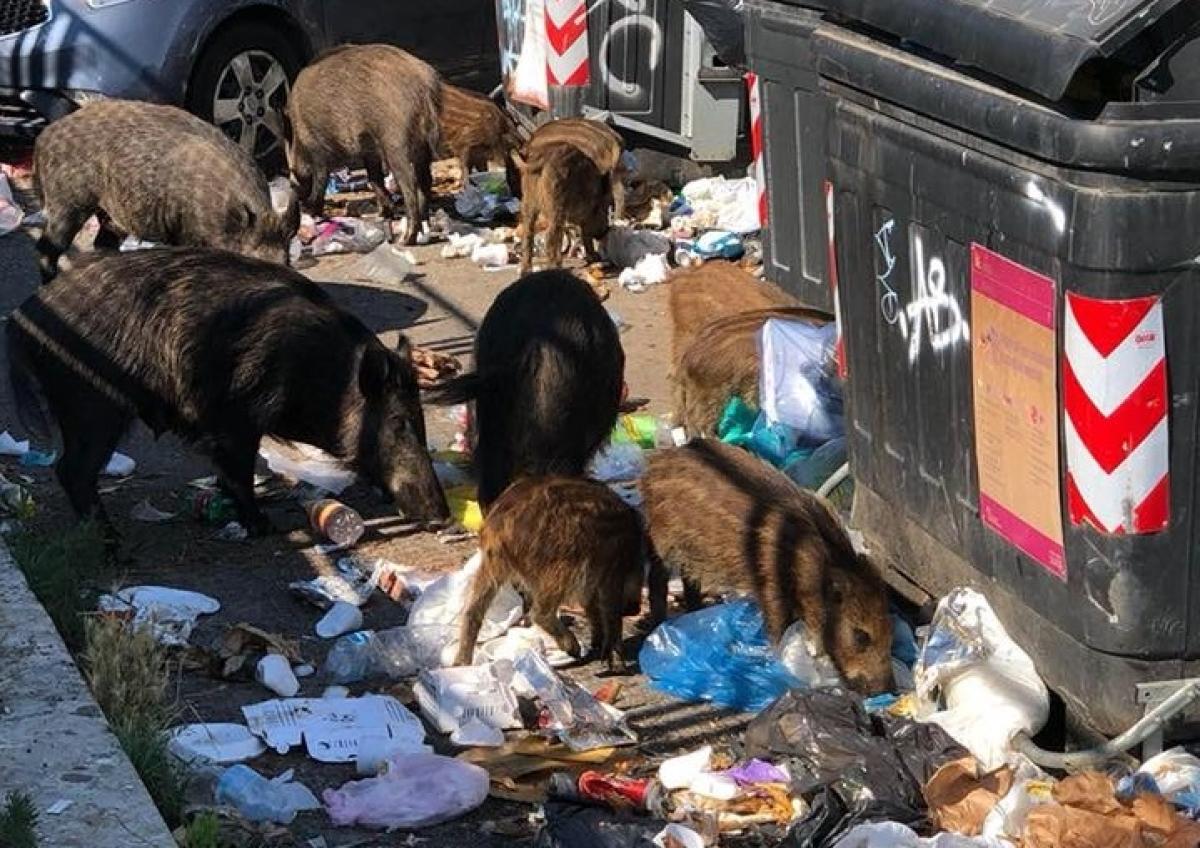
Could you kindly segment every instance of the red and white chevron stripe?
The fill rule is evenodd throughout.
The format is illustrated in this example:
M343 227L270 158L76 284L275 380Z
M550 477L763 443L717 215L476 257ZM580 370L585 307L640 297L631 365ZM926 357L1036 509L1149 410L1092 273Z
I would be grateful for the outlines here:
M589 83L589 50L587 34L587 8L585 0L545 0L545 20L547 39L547 68L549 85L557 86L583 86Z
M845 379L848 373L843 334L843 327L838 290L838 278L835 221L835 190L831 181L826 180L823 184L827 230L827 276L832 295L837 333L837 338L835 350L838 374L840 378Z
M1088 523L1108 534L1152 533L1166 528L1169 522L1169 437L1167 376L1162 303L1157 296L1120 300L1100 300L1067 293L1064 335L1063 389L1068 511L1073 525Z
M745 77L748 87L750 119L750 136L754 173L757 189L760 227L765 227L768 219L768 205L763 142L763 126L761 108L761 90L758 75L750 71Z

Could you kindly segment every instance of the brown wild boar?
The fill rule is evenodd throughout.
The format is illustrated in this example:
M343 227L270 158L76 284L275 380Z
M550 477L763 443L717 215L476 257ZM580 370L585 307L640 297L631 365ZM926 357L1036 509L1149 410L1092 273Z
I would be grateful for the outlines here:
M660 621L666 616L668 564L681 568L689 608L699 607L701 588L735 590L753 594L761 606L769 638L777 644L790 624L801 619L813 641L827 652L850 687L866 695L890 688L892 629L884 583L866 558L856 553L838 517L816 496L797 487L781 473L743 450L716 441L700 440L681 448L662 451L651 458L641 484L650 541L650 599L652 619Z
M475 372L455 377L429 394L436 404L473 403L471 442L479 479L478 500L485 513L510 483L521 476L582 476L592 456L607 439L616 423L622 392L625 357L616 326L589 286L571 273L559 270L526 275L502 291L487 311L477 333L474 350Z
M7 326L10 376L20 412L31 428L44 433L43 400L59 426L64 447L55 471L77 516L107 521L97 490L97 476L133 419L139 418L156 434L174 432L210 456L244 526L256 535L270 529L254 498L253 475L259 443L264 435L316 446L341 459L394 499L406 519L442 523L450 512L428 455L419 394L407 343L402 336L397 350L388 350L360 321L337 307L321 287L285 267L216 250L163 248L93 257L33 295L12 314Z
M482 563L473 580L461 627L457 665L470 664L483 618L497 591L505 584L513 584L532 600L531 620L552 636L563 651L577 658L583 655L577 639L559 618L559 608L568 601L580 604L587 614L592 640L589 658L606 660L611 671L619 667L623 615L636 615L640 610L644 555L644 535L639 515L604 484L589 480L556 477L523 478L508 488L492 507L480 536Z
M432 192L431 165L441 145L440 114L442 106L442 83L433 67L393 45L345 45L325 52L298 74L290 95L288 107L288 163L301 200L312 215L321 215L329 173L337 168L362 166L386 216L394 217L394 204L384 183L386 173L391 173L402 196L407 220L403 241L412 245L419 233Z
M613 215L617 219L624 218L626 183L629 177L622 158L624 142L620 135L610 126L600 121L583 118L563 118L546 122L535 131L527 142L524 151L525 159L531 156L543 145L570 144L589 157L600 173L609 176L612 188Z
M488 170L491 162L503 162L510 191L520 192L520 173L514 155L521 149L521 140L512 119L497 104L481 95L443 82L442 91L441 123L442 153L455 157L459 162L464 182L473 170Z
M131 101L105 101L90 104L52 124L37 138L34 151L35 181L47 222L38 244L43 280L55 277L60 256L67 250L87 219L98 214L103 224L94 244L101 249L116 249L126 234L169 245L222 248L269 261L287 263L289 242L299 226L299 210L294 198L282 216L273 208L267 180L247 152L212 125L178 108Z
M798 306L796 300L777 286L761 280L730 262L723 260L711 260L699 266L679 269L671 274L668 295L672 329L671 362L674 367L702 328L716 320L746 311Z
M578 226L589 262L599 259L597 248L609 226L609 211L612 201L612 181L610 176L600 172L591 158L569 143L542 144L530 151L526 159L522 183L522 201L521 212L522 242L521 273L528 273L532 268L535 232L541 215L547 219L546 242L547 263L550 268L562 268L563 239L567 225Z
M772 318L823 323L832 318L828 314L802 307L779 307L734 314L707 324L698 332L671 372L675 421L692 436L714 435L721 414L730 397L737 396L749 405L758 406L760 368L759 333L766 320Z

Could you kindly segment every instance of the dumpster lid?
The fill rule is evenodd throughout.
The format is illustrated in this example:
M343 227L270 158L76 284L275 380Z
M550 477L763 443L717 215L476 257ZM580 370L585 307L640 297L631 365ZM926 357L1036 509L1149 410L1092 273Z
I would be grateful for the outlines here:
M956 61L974 67L1055 101L1062 98L1077 70L1090 59L1112 54L1182 0L825 0L829 9L837 15L872 26Z

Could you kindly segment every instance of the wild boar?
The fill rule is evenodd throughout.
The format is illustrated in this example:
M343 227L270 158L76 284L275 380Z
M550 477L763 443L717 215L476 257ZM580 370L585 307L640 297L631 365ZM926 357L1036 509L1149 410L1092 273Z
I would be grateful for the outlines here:
M624 218L626 185L629 175L622 157L624 143L622 137L610 126L600 121L583 118L563 118L550 121L537 128L526 144L524 155L526 159L535 154L538 148L544 145L569 144L582 152L590 158L600 173L609 176L612 188L613 217L617 219Z
M802 307L778 307L734 314L708 323L697 333L671 372L675 421L693 436L714 435L723 409L733 395L753 406L758 406L760 369L759 334L765 321L772 318L823 323L831 318L828 314Z
M459 160L464 182L473 170L487 170L492 161L503 162L510 191L520 192L520 172L514 155L521 149L521 140L512 120L496 103L481 95L443 82L442 92L441 123L442 152Z
M140 418L154 433L175 432L212 458L222 484L236 504L239 519L252 534L270 529L254 498L253 475L260 438L266 435L319 447L342 460L392 497L410 521L442 522L449 510L427 452L422 411L408 345L402 337L396 350L388 350L360 321L338 308L320 287L285 267L211 249L163 248L94 257L31 296L12 315L6 328L11 380L20 410L31 429L46 431L42 401L59 425L64 446L55 471L77 516L107 521L96 487L98 474L134 418Z
M51 124L38 137L34 151L35 181L47 223L38 244L43 281L56 276L58 262L89 217L99 215L103 224L95 247L116 250L126 233L144 240L179 246L223 248L264 260L286 264L289 244L299 225L299 209L294 197L282 215L273 208L268 182L248 153L215 127L175 107L128 101L95 102Z
M748 311L797 306L796 300L775 285L761 280L732 263L722 260L711 260L698 266L681 269L671 274L668 295L672 331L671 362L674 367L703 327L719 319Z
M860 693L873 694L890 688L892 627L884 584L868 560L856 552L839 519L822 500L794 485L781 473L746 452L717 441L702 440L652 456L641 484L651 548L650 597L652 620L661 621L666 615L668 564L681 568L689 609L699 606L701 588L720 588L752 593L761 605L769 638L777 645L789 625L801 619L813 641L827 652L848 684Z
M527 155L522 182L522 203L521 210L522 242L521 271L526 274L531 270L534 250L534 238L540 216L547 218L546 243L547 262L550 268L560 268L562 263L563 236L568 225L578 226L589 261L598 260L597 246L608 229L610 207L612 202L612 181L610 176L601 172L589 156L571 144L559 143L541 145Z
M316 217L322 213L329 172L341 167L363 167L387 217L394 217L394 203L384 183L386 173L391 173L403 198L407 221L403 240L407 245L416 242L432 191L432 163L441 145L440 115L443 97L441 79L431 66L399 48L383 44L341 46L325 52L297 75L288 103L287 156L295 185L307 210Z
M616 326L588 285L570 273L559 270L529 274L503 290L486 313L477 334L474 351L475 371L450 380L429 395L441 404L473 402L471 442L479 478L478 499L485 513L512 481L523 476L582 476L592 456L609 436L617 420L623 385L624 356Z
M606 660L610 670L618 671L623 615L636 615L640 610L644 555L644 535L639 515L606 486L590 480L555 477L524 478L507 489L493 505L480 536L482 562L472 584L461 627L457 665L469 664L485 614L500 587L513 584L532 600L531 620L553 637L561 650L577 658L583 656L577 639L559 618L559 608L568 601L580 604L587 614L592 640L589 658Z

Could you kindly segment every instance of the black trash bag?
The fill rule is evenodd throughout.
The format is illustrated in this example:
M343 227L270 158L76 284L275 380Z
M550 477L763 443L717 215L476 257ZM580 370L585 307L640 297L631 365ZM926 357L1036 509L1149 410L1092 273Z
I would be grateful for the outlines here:
M534 848L655 848L653 838L665 828L667 822L626 812L617 812L605 807L588 806L551 800L544 805L546 821L539 831L534 843Z
M826 786L812 800L809 814L790 829L778 848L829 848L858 825L877 822L895 822L906 825L919 833L929 828L925 813L907 806L887 801L871 800L848 804L833 786Z
M738 68L746 68L743 0L683 0L683 8L694 17L722 62L731 67Z
M778 699L751 722L744 737L745 755L789 764L793 778L793 790L805 796L832 784L844 798L870 797L920 811L924 806L921 788L940 765L968 754L937 725L922 725L908 720L867 715L858 696L839 688L811 691L793 690Z

